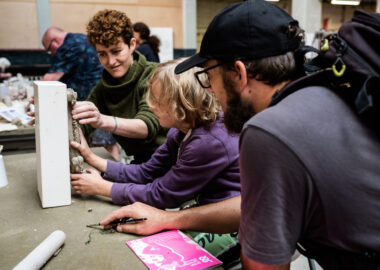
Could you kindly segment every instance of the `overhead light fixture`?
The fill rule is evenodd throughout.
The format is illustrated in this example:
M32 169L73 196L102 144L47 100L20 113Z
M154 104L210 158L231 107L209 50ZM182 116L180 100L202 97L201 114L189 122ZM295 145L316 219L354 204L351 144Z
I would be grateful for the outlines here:
M265 1L272 2L279 2L281 0L267 0Z
M358 5L360 4L360 0L331 0L331 4L338 5Z

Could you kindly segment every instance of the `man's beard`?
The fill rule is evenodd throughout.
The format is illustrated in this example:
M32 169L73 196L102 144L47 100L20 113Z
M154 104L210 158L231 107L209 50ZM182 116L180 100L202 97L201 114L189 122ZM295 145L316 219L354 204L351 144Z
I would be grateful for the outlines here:
M249 102L242 100L240 96L235 89L233 84L230 79L223 76L223 81L227 96L227 107L224 113L224 123L229 132L240 133L242 129L244 124L255 114L255 112L252 106Z

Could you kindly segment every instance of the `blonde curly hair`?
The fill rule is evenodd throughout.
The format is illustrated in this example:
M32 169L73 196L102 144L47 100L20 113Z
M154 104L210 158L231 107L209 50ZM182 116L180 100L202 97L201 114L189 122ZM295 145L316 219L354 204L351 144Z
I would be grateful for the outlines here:
M186 58L180 58L159 65L155 70L150 78L147 93L147 102L149 106L153 108L158 105L163 104L169 107L176 121L180 123L180 125L187 124L191 128L202 126L209 125L216 120L221 110L221 108L214 94L202 87L197 81L193 73L201 69L196 67L180 74L175 74L173 69ZM153 85L158 83L160 87L161 91L160 96L155 98L151 93Z
M113 10L106 9L96 13L87 25L87 37L90 43L94 46L98 44L102 45L106 47L117 44L120 40L120 37L129 47L130 41L133 36L133 30L131 21L124 12Z

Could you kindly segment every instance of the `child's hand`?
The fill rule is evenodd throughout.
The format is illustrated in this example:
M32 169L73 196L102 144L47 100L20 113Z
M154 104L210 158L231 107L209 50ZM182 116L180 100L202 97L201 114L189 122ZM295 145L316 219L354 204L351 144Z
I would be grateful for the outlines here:
M89 147L85 138L82 132L82 130L79 130L81 139L81 144L78 143L74 141L70 142L71 146L79 151L85 160L88 164L102 172L106 172L105 171L107 167L107 160L100 157L93 153Z
M89 169L85 171L89 174L70 174L71 180L71 184L77 194L102 195L109 197L111 196L111 192L112 182L107 181L103 179L97 171L93 169Z

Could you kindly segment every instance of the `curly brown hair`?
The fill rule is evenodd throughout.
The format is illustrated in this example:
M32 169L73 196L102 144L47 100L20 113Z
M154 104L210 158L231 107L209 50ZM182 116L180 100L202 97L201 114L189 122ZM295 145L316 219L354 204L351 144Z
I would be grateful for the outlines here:
M113 10L106 9L96 13L87 25L87 37L90 43L94 46L98 44L108 47L111 45L117 44L120 40L120 37L129 47L131 39L133 36L133 30L131 21L124 12Z

